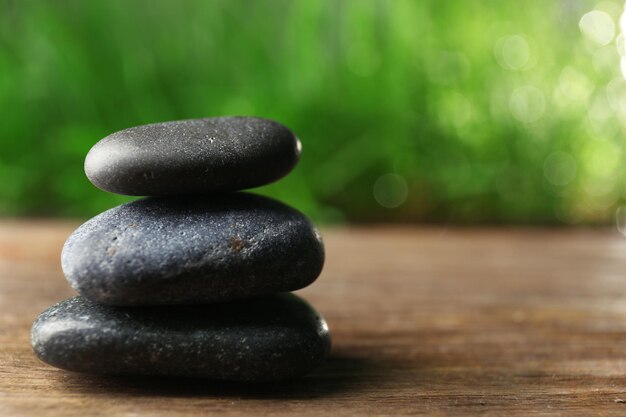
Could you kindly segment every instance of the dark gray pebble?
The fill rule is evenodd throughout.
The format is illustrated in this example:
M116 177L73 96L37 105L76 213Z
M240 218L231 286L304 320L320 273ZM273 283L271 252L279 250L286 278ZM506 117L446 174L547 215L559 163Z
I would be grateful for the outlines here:
M269 198L247 193L232 193L198 197L167 198L161 197L147 198L113 208L91 219L76 230L67 240L62 253L62 267L68 281L79 294L96 302L113 305L154 305L216 302L296 290L311 284L321 272L324 261L324 249L319 233L306 217L294 209Z
M186 376L235 381L263 381L289 379L300 376L319 366L330 351L330 335L325 321L304 301L291 293L237 302L208 305L133 308L106 306L96 304L82 297L75 297L52 306L38 317L33 325L31 338L34 351L41 360L56 367L73 371L107 374Z
M85 162L85 171L91 183L104 190L124 195L153 196L206 193L218 191L233 191L255 187L271 183L286 175L297 163L300 153L300 142L288 128L274 121L252 117L219 117L158 123L134 127L111 134L96 144L89 153Z

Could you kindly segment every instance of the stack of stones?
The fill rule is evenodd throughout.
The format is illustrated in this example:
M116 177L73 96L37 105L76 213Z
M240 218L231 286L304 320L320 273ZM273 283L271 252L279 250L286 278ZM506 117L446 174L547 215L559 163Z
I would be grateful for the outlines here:
M94 146L86 158L85 171L91 182L99 188L124 195L151 196L106 211L80 226L63 246L62 266L69 283L80 295L50 307L36 319L32 331L32 345L39 358L53 366L74 371L96 373L206 377L219 380L246 381L282 380L298 377L316 368L330 352L330 335L325 321L305 301L288 292L307 287L321 273L325 252L317 230L303 214L275 200L237 191L270 183L286 175L297 163L301 149L300 142L285 126L269 120L245 117L223 117L160 123L131 128L109 135Z

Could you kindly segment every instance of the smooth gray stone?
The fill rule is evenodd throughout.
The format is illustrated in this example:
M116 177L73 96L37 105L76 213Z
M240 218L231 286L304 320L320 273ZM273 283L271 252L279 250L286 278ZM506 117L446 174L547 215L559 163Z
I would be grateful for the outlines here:
M164 197L147 198L113 208L86 222L69 237L62 251L62 268L70 284L79 294L96 302L113 305L154 305L216 302L296 290L311 284L321 272L324 261L324 250L320 235L308 219L296 210L274 200L249 193L231 193L199 197L168 198Z
M142 196L154 196L207 193L218 191L233 191L256 187L274 182L291 171L299 159L301 147L300 142L288 128L274 121L251 117L219 117L158 123L134 127L111 134L95 144L86 157L85 166L86 175L96 187L118 194Z
M33 349L39 358L52 366L73 371L107 374L186 376L235 381L259 381L288 379L300 376L319 366L330 351L330 335L325 321L304 301L292 294L282 294L268 297L229 303L208 305L131 308L99 305L81 297L75 297L52 306L40 315L33 324L31 338Z

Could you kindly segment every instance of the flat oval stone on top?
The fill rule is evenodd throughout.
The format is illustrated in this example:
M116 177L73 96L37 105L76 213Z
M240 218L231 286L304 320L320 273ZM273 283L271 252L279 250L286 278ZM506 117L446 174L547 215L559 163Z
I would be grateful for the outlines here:
M164 197L150 197L116 207L98 215L81 226L69 237L62 251L62 267L67 279L78 293L95 302L114 305L155 305L217 302L297 290L311 284L320 273L324 262L324 251L321 239L316 229L304 215L284 204L262 196L241 192L206 196Z
M141 196L153 196L208 193L218 191L233 191L256 187L274 182L289 173L297 163L300 153L300 142L288 128L274 121L252 117L218 117L157 123L129 128L109 135L92 147L85 161L85 172L90 181L97 187L117 194Z
M75 297L52 306L40 315L33 325L31 339L33 348L38 357L49 364L67 370L92 373L199 377L235 381L260 381L288 379L303 375L321 364L330 351L330 335L324 319L305 302L290 293L236 302L206 305L130 308L100 305L80 297Z

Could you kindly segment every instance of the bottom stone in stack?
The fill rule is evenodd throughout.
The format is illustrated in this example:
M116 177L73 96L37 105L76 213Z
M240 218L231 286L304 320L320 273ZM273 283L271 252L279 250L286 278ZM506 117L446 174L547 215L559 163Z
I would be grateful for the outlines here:
M106 374L158 375L200 377L232 381L265 381L289 379L303 375L319 366L330 352L330 335L324 319L303 300L292 294L279 294L266 297L219 304L151 307L116 307L97 304L79 296L56 304L41 314L32 327L32 342L34 351L40 359L54 366L73 371Z

